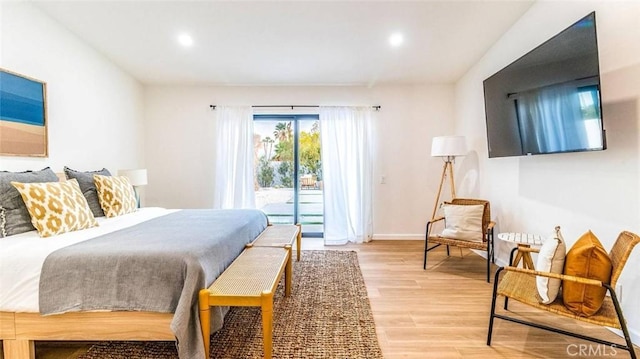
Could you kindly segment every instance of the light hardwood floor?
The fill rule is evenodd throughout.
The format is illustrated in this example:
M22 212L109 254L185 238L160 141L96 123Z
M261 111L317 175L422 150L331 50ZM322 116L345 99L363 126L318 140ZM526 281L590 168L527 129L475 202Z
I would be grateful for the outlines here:
M629 353L588 342L496 319L491 347L485 346L492 288L485 280L486 263L483 258L467 250L452 249L451 257L447 257L444 248L430 252L427 270L422 269L423 241L375 241L367 244L332 247L325 247L320 239L303 238L303 249L354 250L358 252L359 261L366 284L375 320L379 341L385 358L585 358L629 358ZM541 319L544 323L622 343L619 337L604 328L589 326L570 320L559 319L512 301L510 305L510 311L521 314L524 319ZM36 353L37 359L74 359L87 349L88 345L73 343L38 343ZM587 355L577 355L582 345Z
M450 258L442 247L429 252L427 271L422 269L424 241L381 241L359 246L359 260L368 290L379 339L385 358L557 358L586 357L573 355L584 345L601 354L588 357L617 358L629 358L628 352L619 350L615 353L610 348L565 336L495 319L492 347L486 345L487 330L493 285L486 282L486 263L485 259L468 250L461 250L452 247ZM522 313L522 317L532 320L541 319L544 323L621 343L625 341L604 328L584 325L573 320L563 320L512 301L509 306L511 312Z

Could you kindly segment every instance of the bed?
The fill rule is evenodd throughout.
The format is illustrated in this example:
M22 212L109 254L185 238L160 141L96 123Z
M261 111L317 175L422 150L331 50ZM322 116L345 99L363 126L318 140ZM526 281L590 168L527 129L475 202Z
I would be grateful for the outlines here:
M5 358L20 359L34 359L34 340L151 340L176 341L180 359L204 358L204 349L197 316L197 295L199 290L210 285L242 251L245 244L254 240L267 226L267 219L263 212L256 210L169 210L158 208L145 208L132 213L112 218L98 218L99 226L50 238L41 238L33 231L0 239L0 339L2 339ZM224 313L220 311L212 329L221 327Z

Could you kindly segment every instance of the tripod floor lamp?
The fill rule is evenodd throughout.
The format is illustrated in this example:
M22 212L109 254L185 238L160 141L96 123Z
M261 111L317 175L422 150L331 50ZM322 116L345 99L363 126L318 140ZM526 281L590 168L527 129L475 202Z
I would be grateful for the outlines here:
M464 136L441 136L433 138L432 142L431 157L441 157L444 162L442 173L439 186L436 200L433 211L432 218L433 220L435 218L438 207L443 185L446 177L449 176L451 196L452 199L456 197L455 190L453 168L453 164L456 156L463 156L467 154L467 150L466 141Z

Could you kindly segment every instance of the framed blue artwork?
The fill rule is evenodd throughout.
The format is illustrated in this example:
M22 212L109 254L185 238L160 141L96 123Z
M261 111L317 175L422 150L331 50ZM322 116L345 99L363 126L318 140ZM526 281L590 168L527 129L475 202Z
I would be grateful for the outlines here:
M46 83L0 68L0 156L15 156L48 157L47 130Z

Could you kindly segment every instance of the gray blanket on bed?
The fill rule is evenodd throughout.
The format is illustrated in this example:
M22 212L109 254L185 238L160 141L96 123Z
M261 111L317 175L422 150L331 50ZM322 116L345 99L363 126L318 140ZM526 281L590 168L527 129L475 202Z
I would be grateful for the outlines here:
M212 283L242 251L245 244L250 242L267 227L267 219L263 212L256 210L182 210L138 224L134 226L63 248L52 253L46 259L41 273L39 297L40 313L47 314L92 310L174 312L171 328L177 340L180 359L204 358L204 350L198 316L198 292ZM222 325L222 312L218 310L217 326Z

